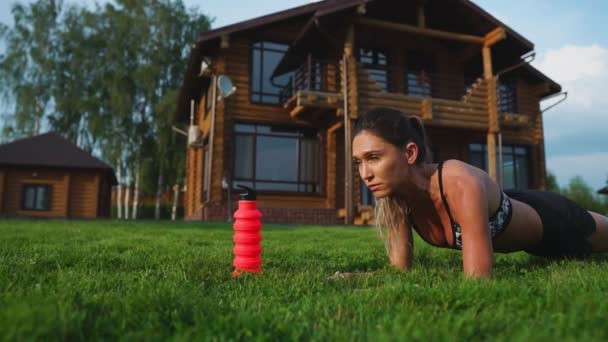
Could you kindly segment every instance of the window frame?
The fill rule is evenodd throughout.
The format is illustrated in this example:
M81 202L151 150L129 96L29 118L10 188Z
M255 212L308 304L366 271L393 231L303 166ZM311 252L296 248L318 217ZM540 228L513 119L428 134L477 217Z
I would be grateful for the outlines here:
M404 94L410 96L422 98L432 98L437 96L437 87L435 77L435 71L437 67L437 56L433 52L416 50L407 50L405 53L405 60L404 67L405 71L404 84ZM410 82L415 78L419 78L426 75L425 83L416 85L417 91L411 91ZM413 61L417 59L424 62L420 63L420 65L424 66L414 71Z
M375 82L381 87L383 91L388 93L392 92L393 88L391 84L391 72L390 68L392 59L390 54L389 49L380 47L359 47L357 50L357 59L363 67L370 75ZM384 86L374 77L374 71L381 71L385 72L386 78ZM365 62L362 59L362 52L366 50L371 51L372 57L371 55L372 61L371 63ZM379 55L381 53L385 55L386 63L385 65L380 64L379 61L380 60Z
M240 191L236 183L250 183L249 187L253 188L257 193L268 194L323 197L323 184L324 180L323 175L324 170L323 155L323 145L320 131L314 128L254 122L240 121L235 121L233 127L233 131L232 136L233 140L232 153L233 151L231 181L232 191ZM257 136L288 138L297 140L296 162L298 163L296 171L298 176L296 181L277 181L261 179L257 179L256 169L257 167ZM236 176L236 163L235 159L237 156L237 136L249 136L253 137L252 147L253 151L252 160L252 178L244 178ZM302 146L301 141L305 139L317 142L317 148L318 164L315 177L315 183L301 181L302 171L300 163L301 161L301 150ZM258 190L256 183L294 184L298 190L268 190L262 189ZM259 126L282 129L293 129L297 131L297 136L292 136L268 133L261 133L257 131ZM253 126L253 132L237 132L237 125ZM303 137L303 131L308 129L315 132L316 137L313 139ZM301 186L307 187L312 186L316 189L312 191L299 190Z
M499 114L519 114L520 112L518 88L518 79L514 77L503 77L498 80L497 89L497 106ZM507 99L507 101L503 103L503 99Z
M525 177L527 183L525 188L520 186L519 181L519 176L520 168L516 163L513 169L513 175L514 189L529 189L531 184L531 176L529 170L531 169L530 154L530 146L513 144L502 145L503 150L502 154L503 158L502 182L504 187L504 163L505 155L510 155L515 161L518 156L524 156L527 165L526 166L528 173ZM480 153L484 167L482 168L484 171L488 171L487 145L483 143L470 143L468 148L469 152L469 163L474 166L479 167L479 166L472 163L474 153ZM471 147L476 145L481 147L481 151L477 150L473 151ZM518 153L517 149L523 149L524 153Z
M251 43L249 50L249 99L250 103L258 105L265 105L277 107L283 106L283 103L280 102L281 98L280 96L281 92L279 90L276 94L272 93L265 93L263 90L264 76L263 78L264 66L264 52L267 51L283 53L283 58L288 51L289 47L289 43L273 40L258 40ZM254 54L256 50L260 51L260 68L259 91L254 91L254 69L256 66L254 63ZM284 45L286 50L282 51L272 48L265 48L264 44L271 44ZM277 97L277 103L269 102L264 102L264 97L270 97ZM277 87L280 85L275 85L271 77L270 82ZM260 43L260 48L255 46ZM283 85L287 86L288 84Z
M25 183L21 185L21 210L26 211L35 211L39 212L46 211L50 211L52 206L51 200L52 192L52 185L48 184L39 184ZM46 193L46 200L42 208L37 208L36 206L38 194L38 189L43 189ZM34 188L34 197L33 201L34 207L27 207L27 198L26 193L29 188Z

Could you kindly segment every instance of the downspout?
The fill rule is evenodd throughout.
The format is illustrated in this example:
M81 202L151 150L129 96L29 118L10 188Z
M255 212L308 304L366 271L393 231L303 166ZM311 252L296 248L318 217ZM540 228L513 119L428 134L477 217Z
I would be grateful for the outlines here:
M211 124L209 138L209 156L208 161L206 164L206 170L205 174L206 176L204 180L207 191L206 198L201 207L201 208L205 208L211 201L211 178L213 159L215 127L215 123L217 102L217 76L214 74L212 77L212 81L210 86L212 86L212 94L211 117Z

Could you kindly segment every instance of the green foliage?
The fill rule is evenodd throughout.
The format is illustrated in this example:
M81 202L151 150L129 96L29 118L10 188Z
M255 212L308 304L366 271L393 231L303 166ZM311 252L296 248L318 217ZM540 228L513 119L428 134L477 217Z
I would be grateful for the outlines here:
M119 168L133 179L136 171L145 176L164 177L164 184L176 184L183 175L185 141L175 139L171 126L176 100L176 92L182 81L191 44L201 32L209 29L211 20L196 9L187 10L181 0L118 0L91 8L54 0L37 0L30 3L14 3L12 10L15 27L0 26L0 38L7 46L7 54L0 57L0 89L5 106L11 108L9 115L3 122L3 132L13 138L30 135L34 132L36 122L45 123L50 129L67 137L73 142ZM155 193L159 182L143 178L145 193Z
M555 174L549 171L547 171L546 180L546 190L557 193L560 193L560 189Z
M608 258L597 255L588 260L550 262L521 253L497 255L493 280L479 281L462 278L461 252L430 247L417 238L413 272L401 273L389 268L382 243L372 229L348 227L296 227L265 225L263 229L263 272L256 276L232 277L232 230L227 224L206 224L197 222L37 221L2 220L0 224L0 340L248 340L320 340L325 341L446 340L603 341L608 339L606 324L608 277ZM326 279L337 271L373 271L369 276L331 281Z
M557 183L555 175L549 171L547 173L547 190L556 192L561 194L580 205L582 207L588 210L602 214L608 214L608 196L596 194L596 189L591 188L584 180L581 176L576 176L571 179L567 186L560 188Z

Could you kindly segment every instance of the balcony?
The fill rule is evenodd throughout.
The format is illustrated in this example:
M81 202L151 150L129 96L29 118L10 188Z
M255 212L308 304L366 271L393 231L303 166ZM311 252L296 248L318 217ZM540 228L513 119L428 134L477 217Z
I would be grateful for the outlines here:
M319 119L323 115L330 111L335 111L339 108L343 108L343 98L341 90L341 81L339 63L308 58L308 60L293 72L289 82L283 89L280 94L280 101L289 112L293 120L300 121L314 121Z
M357 62L356 68L357 86L357 106L359 114L364 113L374 107L391 107L410 115L421 116L427 126L456 127L486 131L489 126L489 89L496 87L497 110L500 114L498 118L501 125L515 128L529 126L529 117L516 112L517 98L513 89L501 85L497 87L495 78L486 81L483 77L467 78L462 74L430 73L423 71L415 71L392 67L374 68ZM314 122L329 112L335 112L343 107L343 92L341 88L341 63L309 58L306 62L294 71L289 82L280 92L280 101L289 112L292 119L296 121Z
M456 127L479 130L488 130L490 116L488 104L491 89L495 86L496 92L497 109L499 114L498 118L501 125L512 127L523 127L529 125L529 116L517 112L517 101L514 89L502 86L496 87L496 78L486 80L482 77L474 78L466 78L462 75L439 73L431 73L393 68L371 68L358 62L357 67L358 102L359 113L363 113L374 107L389 107L397 109L409 115L416 115L422 117L426 125L433 126Z

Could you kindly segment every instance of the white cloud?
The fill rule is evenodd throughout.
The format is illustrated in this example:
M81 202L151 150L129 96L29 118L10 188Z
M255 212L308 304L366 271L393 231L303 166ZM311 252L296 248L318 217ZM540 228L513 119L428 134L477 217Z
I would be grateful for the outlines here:
M608 98L605 94L604 88L608 82L608 49L596 44L585 46L569 45L568 44L556 49L551 49L544 53L540 61L536 64L537 68L562 85L563 90L569 92L569 100L564 104L568 107L577 107L578 112L582 108L591 115L601 113L600 106L608 106Z

